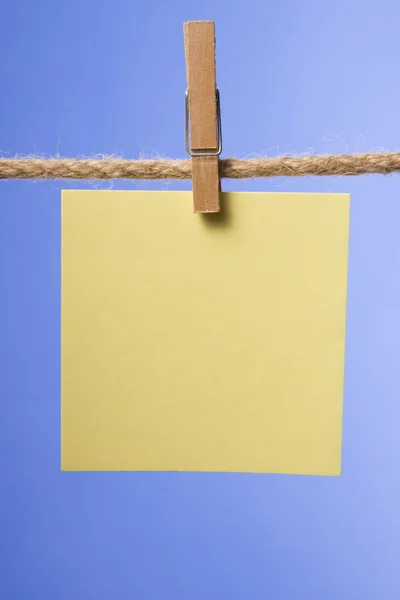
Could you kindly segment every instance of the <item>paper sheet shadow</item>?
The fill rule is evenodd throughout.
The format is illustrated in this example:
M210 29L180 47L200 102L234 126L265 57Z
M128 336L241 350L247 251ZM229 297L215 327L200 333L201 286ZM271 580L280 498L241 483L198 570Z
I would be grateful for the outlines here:
M202 213L201 216L203 224L210 229L215 228L221 229L224 228L226 229L232 227L232 213L230 203L228 199L226 194L220 193L220 212L216 213Z

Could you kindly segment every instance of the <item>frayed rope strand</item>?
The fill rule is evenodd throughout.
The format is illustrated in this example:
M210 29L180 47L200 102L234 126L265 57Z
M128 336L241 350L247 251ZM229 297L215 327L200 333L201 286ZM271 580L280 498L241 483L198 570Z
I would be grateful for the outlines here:
M164 179L190 179L192 175L191 160L126 160L119 158L85 159L50 158L46 159L29 157L27 158L0 158L0 179L6 180L13 179L139 179L147 180ZM317 155L293 157L284 156L273 158L252 158L246 159L226 158L219 161L221 178L241 179L248 178L319 176L340 176L374 174L388 174L400 171L400 151L390 153L371 153L348 155Z

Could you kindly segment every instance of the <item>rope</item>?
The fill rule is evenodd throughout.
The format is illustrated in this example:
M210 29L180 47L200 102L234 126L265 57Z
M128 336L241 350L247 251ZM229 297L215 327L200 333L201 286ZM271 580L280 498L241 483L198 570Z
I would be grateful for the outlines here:
M47 159L29 158L0 158L0 179L143 179L147 180L160 179L191 179L191 160L125 160L120 158L78 159L53 158ZM316 155L295 157L257 158L244 159L228 158L219 160L221 178L241 179L246 178L317 176L335 176L373 174L388 174L400 171L400 151L390 153L371 153L348 155Z

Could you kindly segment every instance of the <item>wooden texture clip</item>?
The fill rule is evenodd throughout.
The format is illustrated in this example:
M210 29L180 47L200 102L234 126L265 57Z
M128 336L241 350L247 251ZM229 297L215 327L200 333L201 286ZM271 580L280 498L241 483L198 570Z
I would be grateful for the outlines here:
M222 137L219 92L216 86L215 45L215 23L208 21L190 21L184 24L184 34L187 78L186 103L186 149L192 158L192 177L194 208L195 213L210 213L219 212L219 194L220 190L219 165L219 156L222 150Z

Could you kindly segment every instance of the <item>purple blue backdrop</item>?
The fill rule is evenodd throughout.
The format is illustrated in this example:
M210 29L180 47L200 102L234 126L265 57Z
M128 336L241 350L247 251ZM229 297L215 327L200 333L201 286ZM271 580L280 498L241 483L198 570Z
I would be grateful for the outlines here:
M400 597L400 438L399 434L400 298L400 176L223 182L224 190L350 192L351 218L342 477L330 478L236 474L64 473L60 472L60 192L64 182L0 182L0 597L6 600L154 599L195 600L229 599L390 600ZM281 1L156 0L152 2L76 0L2 2L0 25L0 147L5 156L30 152L74 156L93 153L182 157L185 74L182 23L190 19L216 20L218 84L222 93L224 156L288 152L351 152L400 146L399 4L394 0ZM156 189L188 189L189 184L154 182L145 186ZM144 184L116 182L114 188L141 188Z

